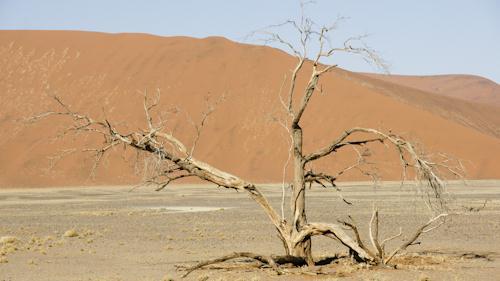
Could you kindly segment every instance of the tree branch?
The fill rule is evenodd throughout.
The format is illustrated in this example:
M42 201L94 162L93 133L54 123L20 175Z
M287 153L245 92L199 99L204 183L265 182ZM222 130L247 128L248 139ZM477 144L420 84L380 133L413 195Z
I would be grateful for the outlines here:
M382 248L379 243L379 218L378 209L374 208L370 222L369 227L369 237L374 249L377 251L377 255L378 259L383 259L384 253Z
M446 213L442 213L432 218L426 223L419 227L411 238L406 242L392 252L384 261L385 264L389 263L395 255L399 252L404 250L411 245L419 238L421 234L426 233L435 229L440 226L444 223L444 220L435 226L428 229L426 229L427 227L442 218L444 218L449 215Z
M80 130L87 128L94 128L105 134L105 143L103 148L96 150L99 158L107 151L114 146L118 144L122 144L155 156L161 161L175 165L177 171L186 173L182 176L178 175L173 176L169 176L170 171L163 175L167 180L161 183L163 188L174 180L189 176L194 176L222 187L247 191L251 198L259 204L275 226L281 235L286 235L287 230L280 217L264 196L253 183L245 181L238 177L222 171L190 156L184 144L176 138L170 134L160 132L161 128L158 128L153 122L149 111L152 106L147 104L147 98L144 99L144 108L147 113L149 131L136 132L125 134L118 132L111 124L109 120L97 121L85 115L74 112L57 97L53 97L64 111L58 112L52 112L38 115L35 119L46 118L52 115L61 115L68 116L75 122L83 122L85 126L79 126ZM172 145L173 150L167 149L159 139L165 140ZM181 154L181 156L176 156L176 152Z

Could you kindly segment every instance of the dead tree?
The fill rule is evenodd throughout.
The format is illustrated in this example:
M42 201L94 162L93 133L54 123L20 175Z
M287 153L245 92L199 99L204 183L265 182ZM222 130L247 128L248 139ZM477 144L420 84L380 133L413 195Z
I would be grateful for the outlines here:
M100 135L105 139L105 143L101 148L94 150L97 160L117 145L123 145L153 156L160 162L158 173L149 181L158 185L158 190L177 180L188 177L195 177L214 184L215 186L245 191L262 209L275 228L284 248L285 256L266 256L250 253L236 253L217 259L199 264L189 269L188 273L195 269L214 263L242 257L254 259L273 268L278 273L282 272L279 267L280 263L290 262L296 265L314 265L311 243L312 236L324 236L332 238L346 247L357 261L375 264L388 264L396 254L413 244L420 235L433 229L441 224L447 215L445 207L441 204L433 205L432 202L441 202L444 184L439 176L442 169L457 173L446 165L432 161L401 136L369 128L358 127L347 129L327 145L311 153L305 153L303 149L303 132L301 121L310 101L319 90L318 85L321 78L338 66L321 64L321 60L342 52L356 54L381 66L381 61L372 50L363 45L356 45L363 37L348 38L341 47L331 47L327 36L336 26L325 27L315 30L312 22L304 17L299 21L287 21L284 25L292 26L299 34L301 43L298 48L285 40L278 34L266 32L269 40L283 44L289 48L298 61L286 82L288 86L283 88L279 95L286 117L281 120L292 140L291 155L293 170L293 180L289 185L291 189L290 211L291 215L289 221L272 206L255 184L239 177L220 170L194 157L193 149L189 149L171 133L167 133L166 123L155 119L153 112L159 101L159 93L155 101L149 101L148 96L144 94L144 112L148 127L140 131L120 132L111 120L97 120L85 114L76 112L59 98L55 97L60 109L40 114L31 120L36 120L55 115L72 119L74 125L65 132L83 132ZM312 169L311 164L320 159L333 156L338 152L349 147L361 147L372 143L381 143L398 152L403 174L410 168L421 188L426 188L430 196L429 203L437 210L436 215L418 229L405 243L388 254L385 250L385 243L403 235L399 233L380 242L378 231L379 227L378 210L374 209L369 232L371 249L365 245L356 225L351 221L342 221L335 223L308 222L306 210L306 185L315 183L320 185L336 187L335 183L338 177L349 170L358 168L365 162L361 153L356 163L335 174L330 174ZM305 72L311 72L303 91L297 89L297 78ZM313 57L308 56L308 46L313 39L319 46ZM214 108L209 108L203 116L203 124ZM196 144L201 128L197 128ZM346 233L346 229L351 231L353 235Z

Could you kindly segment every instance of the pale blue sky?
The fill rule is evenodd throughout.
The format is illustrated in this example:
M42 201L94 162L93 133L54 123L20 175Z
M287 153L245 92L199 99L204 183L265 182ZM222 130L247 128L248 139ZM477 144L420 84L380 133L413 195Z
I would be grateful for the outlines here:
M500 82L500 0L422 0L418 1L384 0L375 1L337 0L318 0L315 5L309 5L306 10L309 16L319 23L327 24L339 16L345 16L350 18L332 38L339 43L349 35L371 34L366 41L379 52L391 66L391 72L397 74L414 74L419 75L457 73L476 74ZM268 25L279 23L287 19L297 17L299 13L299 0L232 0L196 0L173 1L163 0L136 1L112 0L87 0L83 1L59 0L0 0L0 29L60 29L114 32L141 32L166 36L179 35L202 37L217 35L241 42L249 32ZM373 66L366 65L361 59L338 57L334 61L344 68L357 71L374 71ZM295 38L291 31L283 31L285 37ZM259 43L254 40L247 40L248 43Z

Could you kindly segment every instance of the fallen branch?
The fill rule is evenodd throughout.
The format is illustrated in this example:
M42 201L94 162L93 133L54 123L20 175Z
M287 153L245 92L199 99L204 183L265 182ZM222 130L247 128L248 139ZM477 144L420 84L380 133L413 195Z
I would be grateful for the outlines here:
M269 256L260 255L248 252L236 252L234 253L217 258L201 262L195 265L186 269L186 273L182 275L182 279L186 277L191 273L196 270L209 265L220 263L230 260L240 258L247 258L252 259L258 261L263 264L268 265L279 275L284 273L279 267L275 260Z

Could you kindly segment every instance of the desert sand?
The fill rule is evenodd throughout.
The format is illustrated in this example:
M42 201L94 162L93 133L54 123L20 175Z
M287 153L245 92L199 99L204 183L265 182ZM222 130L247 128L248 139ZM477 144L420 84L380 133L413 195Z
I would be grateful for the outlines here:
M123 132L145 126L141 91L148 91L152 96L159 88L162 94L160 111L170 122L169 129L189 146L193 141L194 129L190 120L198 123L207 97L212 100L224 95L226 100L220 104L202 132L200 142L194 153L197 158L249 180L257 182L280 182L288 147L286 135L274 118L281 114L278 93L283 77L294 63L294 58L274 48L236 43L220 37L199 39L183 37L163 37L141 34L114 34L68 31L0 31L0 109L0 156L0 187L40 187L77 185L132 184L140 182L142 162L136 162L134 152L118 150L103 161L94 178L89 178L92 156L81 153L69 154L73 149L95 147L100 143L99 138L81 136L55 138L67 124L61 119L53 118L29 125L23 122L26 117L55 108L51 95L59 96L74 109L100 117L104 115ZM463 161L469 179L494 179L500 177L498 158L500 154L500 115L493 96L490 102L477 103L431 91L425 87L408 87L404 81L394 83L339 69L326 77L322 84L323 94L314 97L303 119L305 131L305 149L310 152L323 146L345 129L355 126L373 127L381 130L394 132L420 144L431 153L443 152ZM379 146L374 148L373 160L381 163L379 172L383 179L395 180L400 176L396 155ZM326 170L337 170L352 163L354 151L348 151L317 165ZM365 180L360 174L347 174L344 180ZM60 151L69 153L59 161L53 156ZM173 115L166 112L175 107L177 114ZM480 95L489 100L489 95Z
M145 188L131 190L130 186L85 187L34 189L0 189L0 232L2 237L11 237L0 244L0 280L77 281L143 281L178 280L183 273L181 266L190 266L203 259L213 258L236 251L251 251L263 254L282 254L281 243L275 234L275 230L264 214L246 194L205 185L177 185L160 192ZM479 212L471 211L453 217L439 229L421 236L421 244L408 248L410 259L400 261L399 270L353 266L347 259L339 259L322 269L330 275L304 275L290 274L279 276L269 269L256 269L244 263L195 271L184 280L411 280L497 280L500 275L500 181L477 181L451 184L449 190L456 199L455 206L463 210L467 208L481 208L487 199L486 205ZM371 205L374 201L381 210L381 236L394 235L400 225L407 234L428 219L428 211L413 193L395 183L386 183L377 189L365 183L352 183L343 187L343 196L354 202L352 206L344 204L334 190L315 188L308 190L309 220L331 222L345 218L349 213L361 225L367 225L371 214ZM317 259L333 253L345 254L345 249L332 239L316 237L313 241L313 250ZM278 186L264 186L263 190L274 206L278 208L281 196Z

